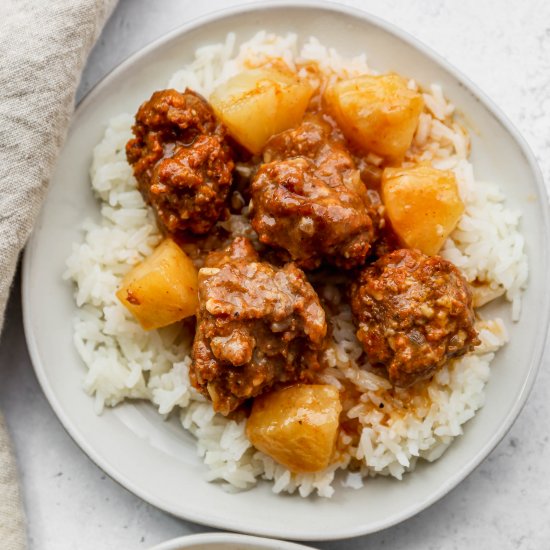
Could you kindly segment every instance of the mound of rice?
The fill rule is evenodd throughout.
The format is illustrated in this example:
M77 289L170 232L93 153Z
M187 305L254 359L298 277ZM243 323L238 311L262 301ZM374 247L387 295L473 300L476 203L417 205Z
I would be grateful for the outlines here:
M147 399L161 415L180 414L182 426L196 436L198 453L208 467L205 476L208 481L220 480L230 491L250 488L261 478L271 481L274 493L298 491L303 498L313 493L329 498L334 492L333 482L336 472L354 462L356 469L342 476L343 485L359 489L367 476L390 475L401 480L404 473L413 469L418 459L436 460L462 431L462 427L484 403L484 387L490 377L489 365L499 347L507 341L506 328L500 319L477 321L482 344L472 354L450 362L430 381L413 390L391 390L388 381L360 368L361 348L356 338L349 306L341 301L338 288L327 285L323 291L339 312L331 318L333 336L325 356L329 366L319 375L320 381L340 387L351 384L361 392L361 398L344 412L348 418L358 420L361 432L355 440L342 432L337 460L330 468L317 474L295 475L254 449L245 436L245 421L237 422L214 413L210 404L190 386L188 375L191 343L189 334L178 325L146 333L114 296L123 275L152 252L161 237L153 216L140 195L125 156L125 144L131 136L132 115L123 114L110 121L103 140L95 147L91 172L92 185L101 205L101 222L85 221L83 242L74 244L64 277L74 281L78 312L74 325L74 343L87 369L83 387L94 398L97 413L126 399ZM526 284L528 271L523 239L518 230L519 214L507 208L497 184L474 181L473 169L467 158L470 146L466 132L453 120L454 106L445 100L440 86L422 89L426 107L407 160L428 161L438 168L454 170L467 209L458 226L445 245L442 254L460 268L470 282L482 283L479 304L504 294L512 304L514 319L519 317L521 293ZM189 87L208 97L214 87L242 69L260 65L273 58L281 58L299 73L314 62L329 80L371 72L363 55L346 60L311 37L300 49L296 35L275 36L260 32L234 52L237 37L230 33L225 42L198 49L194 62L174 75L167 86L182 90ZM238 218L228 222L236 235L251 229ZM410 80L409 86L417 90L417 84ZM381 161L372 155L371 162Z

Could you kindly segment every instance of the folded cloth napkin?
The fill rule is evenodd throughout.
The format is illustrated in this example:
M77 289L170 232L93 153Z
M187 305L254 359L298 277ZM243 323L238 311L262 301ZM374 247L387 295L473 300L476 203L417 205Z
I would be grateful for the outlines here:
M3 324L5 308L19 254L29 235L38 212L57 156L66 134L73 108L76 89L85 60L104 23L115 5L116 0L0 0L0 307L0 331ZM0 547L4 550L19 550L25 548L25 536L15 468L4 423L0 417Z

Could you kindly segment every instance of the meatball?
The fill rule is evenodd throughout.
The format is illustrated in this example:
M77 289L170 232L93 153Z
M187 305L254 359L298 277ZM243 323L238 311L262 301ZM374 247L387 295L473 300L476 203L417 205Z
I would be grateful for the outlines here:
M363 264L374 239L375 213L351 156L344 146L331 132L331 127L321 119L309 118L300 127L282 133L272 138L265 148L264 160L269 161L258 169L251 186L252 206L252 226L258 234L261 242L286 252L286 257L306 269L314 269L324 261L348 269Z
M397 386L406 387L421 379L428 378L450 358L462 355L472 350L479 342L474 326L475 321L470 290L466 281L454 265L438 256L429 257L416 250L400 249L384 256L361 272L358 279L351 287L351 307L358 325L357 336L363 347L369 360L373 365L381 364L386 367L391 382Z
M210 398L216 411L226 415L250 398L262 393L277 384L298 381L310 381L314 371L320 368L318 355L323 345L327 329L324 311L314 290L307 281L303 272L290 262L281 269L260 261L249 242L242 237L235 240L226 252L214 252L199 273L199 309L197 315L197 328L193 348L193 361L190 373L191 382L199 391Z
M150 100L141 105L138 111L133 131L135 138L129 141L126 147L127 159L133 167L139 188L145 200L152 206L161 225L170 233L189 231L195 234L205 234L210 230L222 214L232 181L233 162L230 148L226 141L224 128L217 121L211 108L203 98L188 89L182 94L174 90L162 90L154 93Z
M268 141L263 153L264 163L295 157L304 157L316 160L320 163L326 161L328 157L333 157L333 162L336 158L343 169L354 169L353 161L339 136L328 123L318 116L308 115L298 127L277 134Z
M216 222L225 206L225 202L232 179L233 163L219 136L200 135L190 146L177 148L174 155L160 161L154 168L149 189L149 198L164 226L171 233L186 229L195 234L206 234Z

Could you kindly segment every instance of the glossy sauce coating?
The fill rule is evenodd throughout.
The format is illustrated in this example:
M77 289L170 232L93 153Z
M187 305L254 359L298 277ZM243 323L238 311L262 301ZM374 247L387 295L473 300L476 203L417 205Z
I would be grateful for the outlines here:
M251 185L252 207L252 226L258 234L261 242L281 251L284 258L293 260L306 269L316 268L323 262L350 269L365 262L375 236L374 222L375 213L352 157L341 141L336 139L329 124L320 117L309 116L299 127L274 136L268 143L264 152L264 162L257 171Z
M246 238L237 238L227 251L213 253L199 273L199 309L197 315L197 327L193 350L193 363L190 374L193 385L211 399L215 410L227 414L249 399L281 383L297 381L311 381L313 372L320 368L318 353L323 345L327 328L324 311L315 292L300 269L291 263L279 268L261 260Z
M479 342L474 326L475 319L470 291L464 278L454 265L438 256L429 257L416 250L401 249L384 256L363 270L351 287L351 306L358 325L357 337L363 346L370 362L384 365L387 369L390 381L398 386L408 386L415 382L429 377L450 358L462 355L472 350Z
M133 131L135 138L129 141L126 149L128 161L133 167L135 176L144 199L153 207L159 222L166 232L190 231L195 234L205 234L211 229L225 210L225 203L232 181L233 162L231 150L225 138L225 130L217 121L211 108L203 98L190 90L180 93L175 90L165 90L154 93L138 110Z

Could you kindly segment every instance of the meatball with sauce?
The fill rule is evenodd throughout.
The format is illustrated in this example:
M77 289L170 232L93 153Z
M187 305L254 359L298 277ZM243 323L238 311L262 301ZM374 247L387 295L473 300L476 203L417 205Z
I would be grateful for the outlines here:
M249 241L239 236L227 250L212 253L199 273L199 307L197 315L197 328L193 348L193 361L190 374L193 385L212 400L214 410L226 415L250 398L260 394L278 384L299 381L310 381L314 372L320 368L318 355L323 346L327 328L324 311L315 292L300 269L291 263L279 268L260 260Z
M368 254L375 235L374 212L367 191L351 156L339 139L334 135L329 124L318 117L309 117L299 127L274 136L268 143L264 152L264 163L258 170L251 185L252 207L252 226L258 234L261 242L284 252L283 257L294 261L303 268L314 269L324 261L348 269L363 264Z
M154 93L151 98L139 108L133 130L135 138L129 141L126 147L128 161L133 167L140 191L145 199L153 208L160 223L167 232L189 231L195 234L205 234L211 229L224 211L226 199L232 182L232 173L234 166L230 149L226 141L224 128L217 120L211 108L203 98L190 90L180 93L175 90L162 90Z
M479 342L474 326L475 321L470 290L466 281L454 265L438 256L429 257L415 250L401 249L384 256L362 271L358 279L351 287L351 306L358 325L357 336L363 347L370 362L374 365L383 364L386 368L391 382L397 386L406 387L418 381L429 377L449 359L470 352Z

